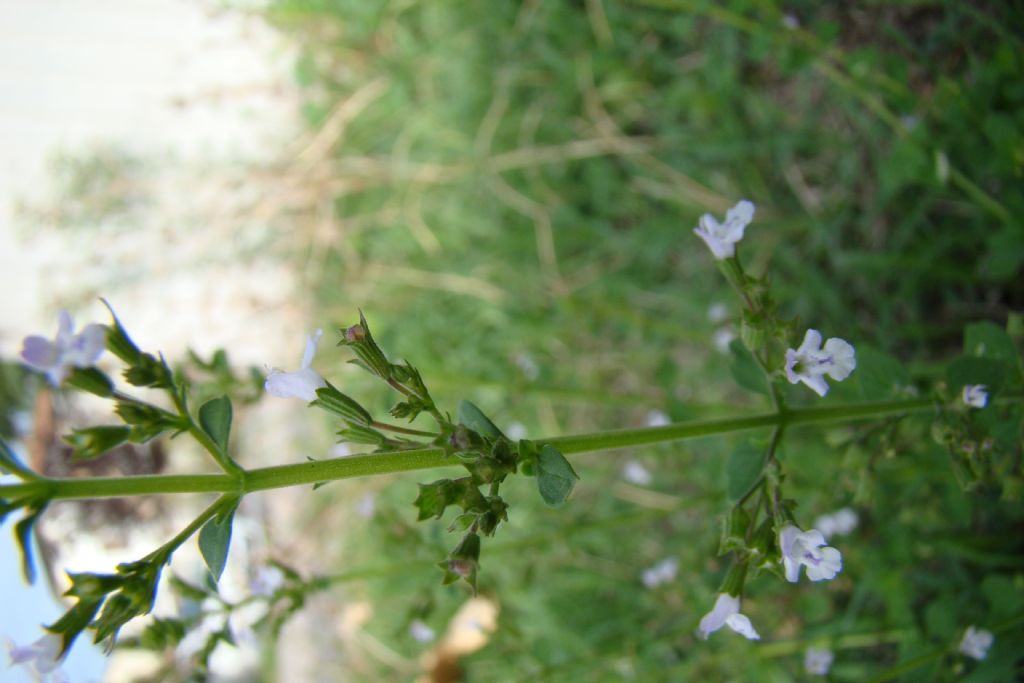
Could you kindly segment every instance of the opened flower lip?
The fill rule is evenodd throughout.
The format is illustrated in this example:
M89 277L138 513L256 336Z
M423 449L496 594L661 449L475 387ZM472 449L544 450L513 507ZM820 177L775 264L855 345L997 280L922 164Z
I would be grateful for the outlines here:
M299 370L292 372L285 372L275 369L268 376L265 382L265 390L270 394L276 397L287 398L300 398L308 402L316 400L316 390L327 386L326 381L310 367L316 352L318 343L323 333L319 328L314 335L308 337Z
M751 621L747 616L740 613L740 598L723 592L719 594L712 610L701 619L698 629L698 636L702 639L707 640L710 634L725 626L751 640L760 640L760 636L753 627Z
M981 384L977 385L964 385L962 392L962 400L967 406L977 408L983 408L987 405L988 399L987 385Z
M87 325L78 335L74 334L74 323L72 317L66 310L62 310L58 317L58 332L52 340L38 335L29 336L24 339L20 358L29 366L46 374L51 386L59 386L71 371L72 367L82 368L92 366L98 359L105 349L107 329L102 325L96 324Z
M980 661L985 659L988 651L994 641L994 635L989 631L982 629L978 629L973 625L969 625L966 630L958 648L961 653L965 655Z
M60 664L63 640L60 635L48 632L28 646L18 646L8 639L6 645L11 665L22 665L27 667L37 675L44 675L56 672Z
M829 338L822 348L822 334L814 329L808 329L802 343L798 349L787 349L785 369L786 377L791 384L802 382L822 397L828 393L829 386L825 379L826 375L836 381L841 381L847 378L856 367L855 349L851 344L839 338Z
M787 581L798 582L802 566L806 568L807 577L812 581L831 580L842 570L842 554L836 549L825 545L826 541L822 533L815 529L805 532L793 525L787 525L779 532L779 545Z
M742 200L726 212L726 220L720 224L712 214L705 214L700 217L698 225L693 232L702 239L711 250L715 258L719 260L730 258L735 255L735 244L743 238L745 228L752 221L756 206L748 200Z

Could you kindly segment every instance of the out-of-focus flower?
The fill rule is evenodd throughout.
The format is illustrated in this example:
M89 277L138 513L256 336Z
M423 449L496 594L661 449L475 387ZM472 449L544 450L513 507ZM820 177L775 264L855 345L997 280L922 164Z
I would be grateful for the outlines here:
M527 431L526 426L519 422L511 422L505 431L506 436L513 441L518 441L527 437Z
M752 220L755 210L754 204L747 200L742 200L732 208L728 210L725 221L721 224L710 214L702 215L694 231L708 246L716 259L721 260L734 256L735 250L735 244L743 238L745 228Z
M679 560L674 557L669 557L662 560L653 566L642 571L641 576L641 581L646 588L653 589L659 586L670 582L674 580L677 574L679 566Z
M649 427L654 427L665 426L671 423L671 421L668 415L662 411L658 410L650 410L645 417L645 424Z
M965 655L980 661L985 659L988 651L994 641L994 635L989 631L982 629L977 629L972 624L967 628L959 645L959 651Z
M265 388L268 393L276 397L287 398L291 397L300 398L308 402L316 400L316 390L327 386L325 380L310 367L316 352L317 346L323 331L318 329L314 335L307 338L306 346L302 358L300 369L293 372L285 372L275 369L268 376L265 383Z
M809 648L805 651L804 664L805 671L809 674L813 675L824 676L828 674L834 661L834 654L828 649Z
M848 507L844 507L834 513L820 516L814 521L814 528L820 531L826 540L834 535L846 535L852 532L857 527L859 520L857 513L852 509Z
M74 322L68 311L61 311L58 318L58 330L53 340L35 334L24 338L21 358L30 367L46 374L51 386L59 386L74 367L83 368L93 365L105 349L106 335L106 328L98 324L87 325L78 335L74 334Z
M515 363L528 381L533 381L538 378L540 370L538 365L531 355L525 352L520 352L515 358Z
M779 532L779 543L787 581L798 582L801 568L807 567L807 576L811 581L832 580L842 569L842 554L836 549L825 545L825 540L821 532L815 529L805 532L792 525L787 525Z
M250 582L250 591L253 595L265 597L271 596L284 582L284 574L279 567L272 565L267 565L259 567Z
M653 477L650 471L640 463L634 460L630 460L625 463L622 469L622 477L629 483L639 486L647 486L652 483Z
M715 349L720 353L725 354L729 353L731 342L736 338L736 334L731 327L722 327L714 332L712 336L712 342Z
M729 313L728 308L723 302L717 302L709 306L707 313L708 320L715 324L721 323L727 318Z
M56 683L67 680L65 674L59 670L61 654L63 643L62 637L57 634L48 632L28 646L18 646L8 638L6 644L11 666L20 665L24 667L36 678L46 683Z
M376 497L371 493L367 493L356 503L355 510L360 516L366 519L372 518L376 509Z
M740 613L740 600L738 596L732 596L725 593L720 593L712 610L701 619L698 630L698 636L705 640L714 632L726 625L736 632L751 640L759 640L760 636L753 627L748 617Z
M785 370L788 381L793 384L802 382L821 396L825 396L830 388L825 380L825 374L837 381L845 379L856 367L855 351L853 346L840 338L829 338L822 349L822 335L816 330L809 328L799 349L787 349Z
M423 643L432 642L435 638L435 633L433 629L429 627L426 623L419 619L414 619L409 626L409 633L412 638L418 642Z
M962 393L962 400L967 406L977 408L984 408L987 404L988 400L987 385L964 385Z

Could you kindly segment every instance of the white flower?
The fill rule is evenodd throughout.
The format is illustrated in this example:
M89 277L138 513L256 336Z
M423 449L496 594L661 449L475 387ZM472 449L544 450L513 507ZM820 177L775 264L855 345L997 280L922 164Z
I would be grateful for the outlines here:
M520 352L515 358L515 363L528 381L535 381L539 375L540 369L536 362L531 355L525 352Z
M653 589L663 584L668 583L674 580L677 574L679 566L679 560L674 557L668 557L649 568L644 570L641 574L641 581L646 588Z
M433 641L435 637L435 631L421 620L417 619L410 623L409 628L409 633L414 640L421 643L427 643Z
M22 665L38 678L43 681L67 680L59 669L63 639L59 634L47 632L33 643L27 646L20 647L8 639L6 645L10 659L10 665Z
M790 30L794 30L800 27L800 21L795 15L787 13L783 15L782 19L782 23L785 28Z
M376 502L375 495L371 493L367 493L356 503L355 510L360 516L366 519L372 518L376 509Z
M834 535L847 535L857 527L859 520L857 513L852 509L848 507L844 507L834 513L818 517L814 523L814 528L820 531L826 540Z
M671 421L668 415L662 411L658 410L650 410L645 417L645 422L648 427L657 427L669 425Z
M285 577L283 571L279 567L272 565L266 565L258 568L250 582L249 588L251 593L256 596L269 597L273 595L275 591L283 585Z
M984 408L987 404L988 400L987 385L964 385L962 393L962 400L968 406L978 408Z
M712 632L719 630L723 625L727 625L736 632L751 640L759 640L760 636L754 629L748 617L740 613L740 598L726 593L720 593L712 610L701 619L698 630L699 637L706 640Z
M821 396L825 396L829 388L824 376L827 375L838 382L844 380L856 367L855 351L853 346L840 338L831 338L825 342L824 349L821 348L822 336L817 330L807 329L802 345L797 349L787 349L785 371L790 383L795 384L801 381Z
M527 428L520 422L511 422L505 431L506 436L513 441L518 441L526 438L527 434Z
M729 313L728 307L722 302L713 303L708 309L707 316L709 321L715 324L723 322L728 317Z
M634 460L630 460L625 463L622 469L622 477L629 483L639 486L647 486L652 483L653 477L650 471L640 463Z
M300 398L308 402L315 401L317 389L326 387L326 381L310 367L323 331L318 329L313 336L308 337L299 370L292 372L284 372L274 369L266 379L265 386L266 391L273 396L285 398L291 397Z
M834 660L834 656L832 652L826 649L808 648L805 653L804 662L805 671L809 674L814 675L824 676L828 674Z
M786 525L779 534L779 543L787 581L798 582L801 568L806 565L808 578L812 581L832 580L842 569L842 555L837 549L826 546L823 534L815 529L805 532L792 525Z
M698 227L693 230L708 245L716 259L721 260L732 257L735 252L735 244L743 238L744 229L752 220L755 209L754 204L747 200L742 200L732 208L728 210L725 222L720 224L711 214L705 214L700 217Z
M726 326L719 329L713 333L712 338L713 345L718 352L722 354L727 354L730 350L730 344L736 338L736 334L730 327Z
M84 368L94 364L105 348L106 330L104 326L97 324L87 325L80 334L75 335L73 319L67 311L60 311L57 334L53 340L37 335L29 336L24 339L21 358L27 365L46 374L51 385L59 386L70 372L72 367Z
M963 654L980 661L986 658L988 650L994 642L994 635L989 631L982 629L976 629L973 625L969 625L959 645L959 651Z

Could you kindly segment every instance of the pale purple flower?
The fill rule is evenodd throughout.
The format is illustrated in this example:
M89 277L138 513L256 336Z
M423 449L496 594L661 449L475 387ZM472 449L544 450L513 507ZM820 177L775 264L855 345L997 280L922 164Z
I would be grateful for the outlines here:
M798 349L787 349L785 370L788 381L793 384L803 382L820 396L826 396L829 387L825 379L825 374L837 381L845 379L856 367L855 351L853 346L840 338L831 338L821 347L822 337L818 330L808 329L801 345Z
M794 15L789 13L785 13L782 18L782 23L785 28L790 30L794 30L800 27L800 22L798 18Z
M748 617L740 613L740 598L726 593L720 593L712 610L701 619L698 629L698 636L706 641L710 634L727 625L736 632L751 640L759 640L760 636L754 629Z
M815 529L805 532L792 525L787 525L779 532L779 542L786 578L789 582L798 582L801 568L806 566L808 578L812 581L831 580L842 570L842 554L836 549L825 545L825 539L822 533Z
M828 649L809 648L805 651L804 664L805 671L810 675L824 676L828 674L834 661L834 654Z
M10 666L19 665L23 666L38 679L42 681L55 683L66 680L66 676L59 670L63 640L61 635L48 632L28 646L18 646L8 639L6 645L10 661Z
M679 560L674 557L667 557L653 566L642 571L641 576L641 581L644 586L649 589L653 589L659 586L670 582L674 580L677 574L679 566Z
M327 386L325 380L310 367L323 331L318 329L314 335L307 338L306 346L302 358L300 369L293 372L285 372L275 369L268 376L265 383L265 390L273 396L285 398L294 397L310 402L316 399L316 390Z
M639 486L648 486L653 482L653 477L650 471L642 464L634 460L630 460L625 463L621 472L623 479L632 484Z
M743 238L745 228L752 220L755 210L754 204L747 200L742 200L732 208L728 210L725 221L721 224L710 214L702 215L694 232L707 244L716 259L721 260L734 256L735 250L735 244Z
M61 311L58 318L58 332L53 340L37 335L29 336L24 339L21 357L26 364L35 369L46 374L51 386L59 386L74 367L82 368L92 366L97 360L105 348L106 336L106 328L98 324L87 325L78 335L74 334L74 324L71 315L66 311Z
M814 521L814 528L820 531L826 540L834 535L847 535L857 527L859 520L857 513L852 509L848 507L844 507L834 513L820 516Z
M412 638L418 642L423 643L429 643L435 639L435 633L433 629L420 619L416 619L411 622L409 626L409 633Z
M374 516L376 508L376 499L375 495L371 493L367 493L361 497L355 506L355 510L362 518L369 519Z
M989 631L982 629L977 629L971 624L966 630L962 639L959 645L959 651L965 655L980 661L986 658L988 650L994 642L994 635Z
M967 406L977 408L984 408L987 404L988 400L987 385L964 385L962 393L962 400Z

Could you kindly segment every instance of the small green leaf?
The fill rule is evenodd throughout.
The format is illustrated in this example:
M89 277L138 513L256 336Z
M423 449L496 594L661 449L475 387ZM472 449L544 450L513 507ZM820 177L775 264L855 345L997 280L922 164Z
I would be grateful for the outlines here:
M230 399L225 395L208 401L199 408L199 421L202 428L214 441L220 449L226 455L232 419L232 407Z
M742 441L730 454L727 463L727 491L730 502L735 502L743 498L757 484L760 479L766 459L767 449L750 441Z
M457 494L456 486L451 479L443 479L427 484L418 484L419 494L414 503L418 510L418 522L432 517L440 518L448 505L455 501Z
M72 446L72 460L78 461L92 459L100 456L128 440L132 430L128 427L112 425L113 426L99 426L75 430L69 435L65 436L64 440Z
M85 368L75 368L65 381L65 384L98 396L106 398L112 396L114 392L114 387L112 381L101 371L94 367L89 367Z
M109 303L104 299L100 299L110 312L112 319L112 324L106 338L106 347L119 358L130 365L134 365L140 361L141 352L131 339L117 317Z
M742 387L753 392L765 395L769 394L769 387L763 371L752 354L740 339L734 339L729 346L733 359L730 369L735 380Z
M215 516L205 523L200 531L198 541L200 550L214 581L218 581L225 567L231 539L232 532L233 516L241 499L235 498L230 502Z
M569 496L579 478L569 463L559 450L550 444L545 444L539 454L536 471L539 492L547 505L552 506L562 505Z
M34 472L25 466L3 440L0 440L0 473L14 474L24 480L31 479L36 479L39 477Z
M37 521L47 506L46 502L36 501L26 508L26 515L15 525L15 532L21 551L24 577L29 584L34 583L35 573L33 558L31 534Z
M860 387L862 396L869 400L876 400L901 395L905 389L912 385L909 374L900 362L894 358L874 348L866 346L857 347L856 355L857 365L855 377Z
M339 416L352 423L368 426L372 421L372 416L357 402L341 392L328 382L326 387L316 390L317 398L311 404Z
M460 401L457 415L458 423L463 425L483 436L490 439L496 439L504 436L494 423L473 403L467 400Z

